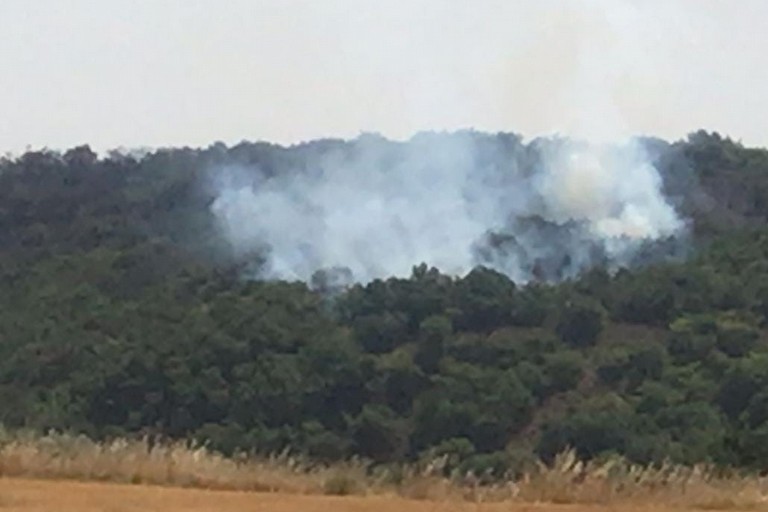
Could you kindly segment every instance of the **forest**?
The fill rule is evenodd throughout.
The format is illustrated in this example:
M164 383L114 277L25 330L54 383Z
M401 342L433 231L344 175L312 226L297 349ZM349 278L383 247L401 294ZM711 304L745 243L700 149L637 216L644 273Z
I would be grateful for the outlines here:
M689 224L684 240L666 241L648 249L651 256L617 269L596 263L574 276L516 282L499 270L481 264L459 277L414 260L410 276L379 278L334 288L321 272L311 281L260 278L258 256L229 250L211 210L210 168L223 165L256 166L268 173L293 172L317 152L355 152L355 142L326 139L287 147L262 142L96 155L87 145L60 152L42 150L0 158L0 422L6 427L79 432L98 439L147 435L200 440L223 452L273 453L289 450L323 462L357 457L385 465L445 455L449 466L501 474L572 447L585 459L616 453L644 464L667 460L768 470L768 150L748 147L716 133L699 131L678 142L644 139L662 178L665 192ZM533 151L512 134L476 135L511 151ZM662 249L684 243L685 251Z

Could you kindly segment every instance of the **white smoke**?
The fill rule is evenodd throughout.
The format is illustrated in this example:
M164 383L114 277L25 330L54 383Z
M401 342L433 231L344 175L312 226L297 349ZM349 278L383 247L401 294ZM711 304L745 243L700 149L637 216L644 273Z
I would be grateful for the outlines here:
M295 148L291 168L238 170L251 178L235 182L226 179L228 172L219 172L218 198L212 207L235 251L245 254L258 251L267 259L262 272L267 277L309 280L318 269L347 268L356 280L409 275L413 266L423 262L452 274L462 274L479 264L495 267L518 281L567 278L595 264L626 265L649 243L677 235L684 225L663 195L660 176L639 144L630 139L619 108L623 95L634 93L639 69L650 69L647 27L635 4L621 0L584 0L546 8L537 39L526 47L531 60L559 72L556 80L562 91L548 104L558 117L552 128L579 139L541 138L526 146L513 136L494 137L464 132L448 135L420 134L404 144L369 135L326 152ZM416 46L422 50L436 48L418 68L420 77L434 75L435 98L452 98L439 105L420 105L430 111L461 111L471 119L473 100L451 86L464 78L447 76L449 52L438 44ZM572 42L550 53L552 37L563 37ZM440 10L435 8L428 17L439 27ZM534 80L543 78L527 75L519 79ZM410 35L425 33L422 26ZM633 95L633 105L643 107Z
M661 192L662 183L658 171L648 162L643 150L635 141L628 141L623 147L586 145L571 145L564 151L550 157L545 162L545 168L540 177L538 190L546 200L551 220L561 223L571 220L586 221L592 234L599 239L623 238L636 239L657 239L675 233L682 225L674 210L665 200Z
M623 265L642 242L675 235L684 225L662 195L660 177L636 143L619 146L595 146L569 141L539 141L539 146L525 146L516 140L464 132L448 135L422 134L405 143L391 142L376 136L364 136L330 151L285 150L302 155L291 169L219 169L218 196L212 207L234 249L241 254L259 252L266 258L263 277L310 281L316 270L347 267L355 280L366 282L375 278L410 275L413 266L424 262L450 274L462 274L479 264L495 267L521 283L536 277L536 264L554 265L546 278L566 277L597 263L595 251L608 263Z

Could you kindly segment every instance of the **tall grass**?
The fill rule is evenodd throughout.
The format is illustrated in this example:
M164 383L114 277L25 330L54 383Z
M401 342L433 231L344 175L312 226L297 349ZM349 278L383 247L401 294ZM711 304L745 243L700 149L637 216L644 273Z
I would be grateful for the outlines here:
M308 465L286 454L260 458L227 458L202 446L184 442L154 443L148 438L137 440L118 439L110 442L98 443L82 436L55 433L39 436L32 433L11 434L5 433L0 442L0 476L55 478L222 489L299 493L322 493L326 482L343 470L355 473L352 463L332 468Z
M759 476L728 472L704 465L690 467L668 464L652 467L634 465L618 457L582 463L571 450L560 454L551 465L540 464L522 477L499 479L489 484L471 474L444 476L442 460L395 469L376 469L356 460L329 466L316 464L285 454L269 457L223 456L202 446L186 442L155 443L148 439L115 441L98 443L85 437L54 433L43 435L0 431L0 476L88 480L236 490L306 494L397 494L408 498L438 500L468 500L478 502L514 501L521 502L603 504L631 503L673 505L680 508L717 509L751 509L768 507L768 480Z
M618 502L673 505L683 507L714 510L733 509L753 509L768 505L768 480L758 475L726 470L708 465L684 466L668 463L656 466L642 466L630 463L621 457L612 457L585 463L579 460L572 450L559 455L551 466L540 466L538 470L526 475L517 484L517 499L531 502L608 504Z

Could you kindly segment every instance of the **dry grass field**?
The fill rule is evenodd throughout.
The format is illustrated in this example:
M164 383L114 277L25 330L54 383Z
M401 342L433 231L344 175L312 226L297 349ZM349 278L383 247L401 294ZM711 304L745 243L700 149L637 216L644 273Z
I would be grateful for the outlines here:
M355 461L328 467L314 466L287 456L262 458L241 457L233 459L186 443L154 444L144 440L118 440L101 444L85 438L56 434L41 436L1 432L0 437L0 511L99 511L108 512L169 511L361 512L368 511L426 512L433 511L586 512L590 510L630 511L719 510L768 510L768 479L755 475L728 473L704 466L688 467L669 465L642 468L617 458L583 464L570 452L563 453L551 466L542 465L520 478L499 480L487 485L478 485L464 475L445 476L433 466L408 468L397 474L372 472Z

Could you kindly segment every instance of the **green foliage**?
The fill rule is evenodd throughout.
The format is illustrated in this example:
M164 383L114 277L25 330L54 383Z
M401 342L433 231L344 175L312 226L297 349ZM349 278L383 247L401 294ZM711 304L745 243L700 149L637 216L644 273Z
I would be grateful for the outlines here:
M421 324L419 330L420 337L414 359L421 369L428 373L436 373L439 363L444 354L446 342L452 333L452 328L450 320L443 316L433 316L424 320Z
M558 336L567 344L577 348L584 348L595 344L604 326L604 313L599 306L591 304L587 301L577 299L576 301L568 301L562 309L556 329Z
M494 451L503 447L509 434L519 431L529 420L533 404L531 394L512 370L491 370L478 366L446 359L434 381L434 387L418 399L414 411L414 447L420 451L448 439L463 437L469 439L480 452Z
M457 283L457 306L460 311L457 321L458 329L472 331L487 331L509 323L511 319L514 301L515 286L506 275L479 266Z
M380 314L373 314L361 316L356 318L353 324L353 329L356 337L359 343L366 351L374 353L385 353L392 350L405 341L407 334L407 329L406 320L402 314L393 314L389 312L385 312Z
M311 284L257 281L264 254L234 254L221 239L210 210L209 169L223 163L255 165L274 175L315 147L284 148L262 144L158 151L139 158L117 154L101 159L85 146L60 154L43 150L0 162L0 422L12 427L70 429L98 437L154 434L203 440L223 452L292 450L326 462L359 455L387 465L429 456L447 456L447 469L484 475L515 471L536 454L547 458L571 445L582 458L617 452L637 461L717 462L768 469L768 228L768 151L745 148L716 134L701 132L673 145L659 144L653 151L666 190L691 220L690 259L616 269L598 268L562 284L516 283L497 271L480 266L462 277L451 277L423 264L414 267L411 277L385 279L344 287L342 270L321 270ZM354 485L342 475L327 492L353 493ZM327 146L343 153L343 143L329 142Z
M590 458L605 452L627 453L631 439L639 432L640 419L625 401L617 398L616 400L584 403L579 409L561 418L546 425L536 449L545 460L550 460L569 447L574 447L581 457Z
M569 391L578 387L587 366L585 359L578 351L561 351L552 354L546 355L542 366L543 375L546 383L547 394Z
M389 408L383 405L365 405L360 414L351 421L351 435L357 451L361 455L369 457L375 461L391 461L400 459L408 450L407 442L408 438L408 426L406 421Z

